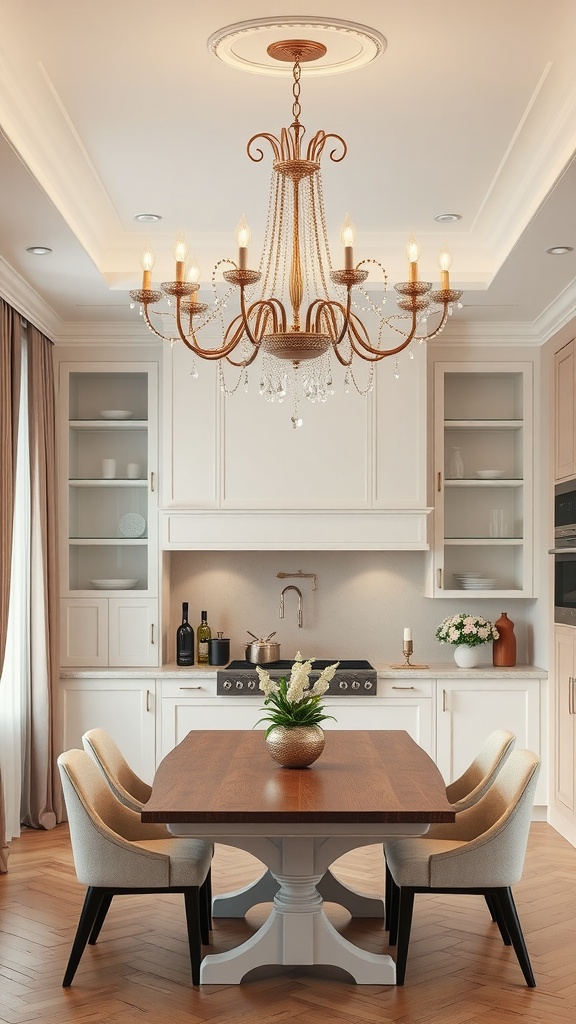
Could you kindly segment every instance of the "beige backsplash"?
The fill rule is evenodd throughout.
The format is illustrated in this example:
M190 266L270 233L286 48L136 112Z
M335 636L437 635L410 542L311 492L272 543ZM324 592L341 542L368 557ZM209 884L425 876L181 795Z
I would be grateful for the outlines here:
M435 641L435 628L445 616L463 611L480 614L494 621L505 610L514 622L517 639L518 664L534 661L531 619L535 602L516 599L481 600L464 591L460 600L433 600L423 597L425 552L243 552L172 552L170 572L170 636L169 659L174 657L174 634L181 617L181 602L189 601L191 623L196 630L202 609L206 609L214 637L219 629L231 640L231 658L243 657L247 629L263 637L276 630L276 639L282 644L282 657L292 658L298 649L304 656L352 658L364 658L376 664L402 661L403 627L410 626L413 632L414 661L450 662L452 649ZM298 585L303 597L303 628L297 626L297 594L291 591L285 595L285 618L278 618L281 589L290 584ZM312 590L312 579L276 579L276 572L295 572L300 570L317 574L317 590ZM485 645L482 662L491 663L492 645Z

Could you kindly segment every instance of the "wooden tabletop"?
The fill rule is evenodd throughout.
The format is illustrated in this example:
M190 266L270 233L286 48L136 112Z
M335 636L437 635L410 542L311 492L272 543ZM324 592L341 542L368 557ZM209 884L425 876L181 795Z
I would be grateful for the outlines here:
M324 752L311 767L304 769L282 769L268 754L262 731L210 731L190 731L182 742L163 759L156 773L151 796L141 815L145 822L248 823L277 822L392 823L449 822L454 820L454 813L446 798L444 781L431 758L403 731L327 731Z

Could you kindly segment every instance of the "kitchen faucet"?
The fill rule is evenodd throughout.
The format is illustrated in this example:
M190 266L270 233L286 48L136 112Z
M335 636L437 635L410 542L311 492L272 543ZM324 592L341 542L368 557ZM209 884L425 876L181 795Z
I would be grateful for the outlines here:
M302 627L303 623L302 608L302 594L298 587L291 585L287 585L282 591L280 597L279 618L284 618L284 596L287 591L294 590L298 595L298 626Z

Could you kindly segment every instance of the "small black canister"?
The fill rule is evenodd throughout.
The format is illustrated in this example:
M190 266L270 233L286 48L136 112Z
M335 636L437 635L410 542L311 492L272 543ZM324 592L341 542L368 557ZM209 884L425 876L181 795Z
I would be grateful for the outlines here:
M208 640L209 656L209 664L214 666L227 665L230 660L230 640L222 637L222 633L218 631L217 638Z

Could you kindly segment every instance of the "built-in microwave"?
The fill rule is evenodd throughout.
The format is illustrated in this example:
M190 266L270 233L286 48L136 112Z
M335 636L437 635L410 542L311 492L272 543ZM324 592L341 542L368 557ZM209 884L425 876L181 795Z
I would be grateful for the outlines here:
M576 626L576 480L572 479L556 485L554 517L555 538L553 551L554 557L555 622Z

